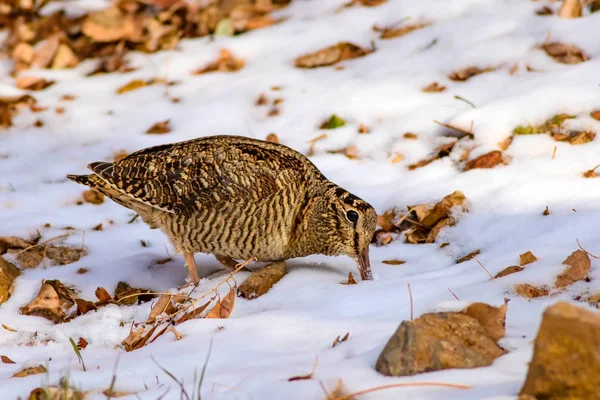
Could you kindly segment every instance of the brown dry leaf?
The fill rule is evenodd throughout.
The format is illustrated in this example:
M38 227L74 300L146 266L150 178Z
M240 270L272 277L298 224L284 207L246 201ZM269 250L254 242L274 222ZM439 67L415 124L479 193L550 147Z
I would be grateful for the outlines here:
M32 390L29 395L28 400L84 400L85 394L73 388L68 387L68 383L64 377L59 384L59 386L51 386L39 387Z
M357 284L357 283L352 273L350 271L348 275L348 280L345 282L341 282L341 284L348 285L350 285Z
M502 142L498 143L498 147L503 151L507 150L507 149L512 143L514 136L511 135L504 140Z
M33 245L34 243L15 236L2 236L0 239L0 254L4 254L9 249L24 249L29 247Z
M150 291L146 289L134 288L125 282L119 281L115 289L115 293L114 298L117 302L117 304L126 305L132 305L136 303L140 304L140 303L148 301L154 297L154 295L150 294Z
M553 10L549 7L547 6L543 6L535 11L536 15L543 16L551 15L553 14Z
M209 305L213 301L215 297L212 297L214 298L208 301L208 302L201 306L193 309L192 310L187 312L175 321L175 325L178 325L188 320L192 319L199 318L201 315Z
M418 139L418 135L410 132L408 132L403 135L403 137L406 139L414 140Z
M407 169L412 170L425 166L438 159L449 156L457 141L453 141L439 146L438 147L435 154L431 157L427 159L419 161L415 164L409 165Z
M93 189L88 189L90 190L86 190L83 194L83 200L88 203L98 205L103 203L104 201L104 195L101 193Z
M80 337L78 340L77 345L78 349L82 350L86 348L87 347L89 343L84 338Z
M229 290L226 296L216 303L212 310L207 314L205 318L217 318L221 319L228 318L232 313L235 302L235 298L236 288L234 287Z
M514 286L514 290L517 295L527 298L533 298L545 296L549 294L549 290L544 287L540 288L533 286L529 284L518 284Z
M596 135L596 133L595 132L585 131L579 132L581 131L574 131L569 134L568 142L573 145L578 145L588 143L594 140Z
M491 67L487 67L483 69L476 67L468 67L461 70L454 71L447 77L454 81L466 81L472 77L481 74L489 72L496 70Z
M258 106L267 105L269 101L268 100L268 99L264 93L261 93L260 95L255 102L255 105Z
M77 297L74 291L66 287L59 280L47 280L42 282L40 290L37 296L32 302L21 308L21 313L25 315L45 317L55 323L62 322L66 317L66 313L75 302Z
M1 324L2 328L10 332L16 332L18 331L4 324Z
M534 262L538 259L537 258L531 251L528 251L520 255L520 266L524 266Z
M132 80L128 83L118 88L116 91L117 94L123 94L140 88L148 86L149 84L145 81L137 79L133 79L135 80Z
M150 127L146 132L148 134L163 134L171 132L171 129L169 125L170 121L169 119L166 120L157 122Z
M150 330L146 332L143 326L139 329L135 330L133 325L131 326L129 335L121 342L127 352L133 351L146 345L151 336L153 335L157 328L159 324L154 324Z
M333 65L342 61L364 56L371 52L349 42L341 42L336 45L328 47L313 53L296 58L295 65L298 68L315 68Z
M569 64L575 64L587 61L589 58L584 54L582 50L573 45L556 42L541 44L541 48L546 51L546 53L556 61L560 63Z
M591 112L590 111L590 116L594 119L598 121L600 121L600 109L596 110L595 110Z
M35 52L33 60L32 65L39 68L44 68L49 67L60 45L60 41L59 34L55 34L50 37L46 39L43 43Z
M497 273L494 277L494 279L506 276L515 273L516 273L521 271L525 269L521 266L510 266Z
M576 250L561 263L568 266L564 271L564 272L557 277L554 286L560 288L568 286L577 281L585 279L591 268L591 261L588 253L582 250Z
M342 343L348 340L350 334L348 331L340 340L340 336L338 335L334 341L332 345L332 349L333 348Z
M419 220L419 222L427 227L431 228L444 218L448 217L451 211L455 207L459 207L464 210L466 206L466 197L462 192L457 190L451 194L446 196L431 209L424 218Z
M422 89L423 92L429 93L433 93L442 92L446 90L446 86L441 85L437 82L434 82L429 85L423 88Z
M469 161L466 165L464 171L468 171L472 169L492 168L498 165L503 163L502 151L495 150L488 153L482 155L474 159Z
M400 27L394 27L381 29L375 27L374 30L382 32L380 39L388 39L397 38L403 36L416 30L422 29L431 25L431 22L423 22L421 23L417 23L404 25Z
M61 44L58 49L56 53L53 61L51 67L53 69L57 69L72 68L76 67L79 63L79 59L75 55L70 47L64 44Z
M0 358L1 362L5 364L15 364L15 362L8 357L4 355L1 355Z
M389 0L351 0L351 2L347 4L346 5L346 6L350 6L358 4L364 6L369 7L373 7L378 6L387 2Z
M279 138L278 137L275 133L271 133L267 135L266 140L268 142L279 144L280 142Z
M172 303L172 300L177 298L183 300L182 295L170 295L162 294L151 309L149 316L148 321L151 322L155 321L157 317L163 313L168 315L172 314L176 311L177 307Z
M97 310L97 306L93 302L79 298L78 298L74 301L76 301L77 309L77 315L83 315L93 310Z
M73 248L65 246L45 245L43 246L33 247L18 253L16 258L22 268L35 268L47 258L51 261L50 265L66 265L77 261L88 253L83 249Z
M95 290L95 294L99 301L96 305L100 305L105 304L111 301L112 297L105 288L101 287L99 287Z
M559 17L568 19L573 18L577 18L582 16L582 5L580 0L564 0L557 14Z
M480 254L480 250L476 250L456 260L456 264L459 264L470 260Z
M285 262L281 261L269 264L255 272L242 283L237 290L240 297L250 300L261 296L266 293L274 285L286 275L287 271Z
M16 79L15 83L18 88L24 90L34 90L32 91L42 90L50 86L56 82L52 80L47 80L43 78L34 76L23 76L25 77L20 77Z
M358 147L356 145L352 145L347 147L336 150L328 150L327 153L330 154L341 154L345 155L348 159L357 160L355 159L360 159Z
M214 62L209 64L205 67L192 72L192 75L196 75L213 72L233 72L237 71L241 69L245 66L245 62L241 59L238 59L233 56L230 51L223 49L220 52L218 60Z
M393 259L395 260L383 260L382 263L388 265L400 265L405 264L405 261L401 260L397 260Z
M112 42L127 38L132 32L133 26L125 22L125 16L118 7L114 6L100 11L90 13L82 24L81 29L84 34L97 42Z
M504 299L504 304L498 308L484 303L478 302L470 304L468 307L461 312L470 316L478 320L480 324L483 328L486 335L495 341L499 340L505 336L505 324L508 300L509 299Z
M359 134L366 134L370 133L370 129L365 125L364 124L360 124L358 131Z
M412 244L421 244L426 243L428 234L428 232L422 229L416 228L412 228L407 231L404 234L406 238L406 242Z
M33 375L46 373L48 372L46 368L42 365L38 365L31 367L25 368L19 371L12 375L12 377L16 377L18 378L25 377Z
M425 244L426 243L434 243L440 231L446 227L455 225L455 221L451 218L445 218L441 220L430 230L430 231L427 236Z
M397 218L397 214L396 209L386 210L383 214L377 216L377 226L381 227L383 231L388 232L397 231L397 228L393 221Z

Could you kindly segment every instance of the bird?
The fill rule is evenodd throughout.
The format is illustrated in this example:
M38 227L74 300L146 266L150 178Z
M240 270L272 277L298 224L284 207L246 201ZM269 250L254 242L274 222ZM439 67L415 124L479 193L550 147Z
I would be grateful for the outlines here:
M87 166L93 173L86 175L67 175L68 179L96 190L115 202L137 213L151 229L160 229L168 238L178 254L183 254L191 282L196 285L199 281L194 255L198 253L212 254L224 265L231 267L236 265L236 260L253 259L260 262L282 261L317 254L329 256L349 256L355 260L362 280L373 280L369 257L369 248L377 223L377 214L370 204L327 179L307 157L286 145L243 136L227 135L213 135L167 144L153 146L136 151L115 162L93 162Z

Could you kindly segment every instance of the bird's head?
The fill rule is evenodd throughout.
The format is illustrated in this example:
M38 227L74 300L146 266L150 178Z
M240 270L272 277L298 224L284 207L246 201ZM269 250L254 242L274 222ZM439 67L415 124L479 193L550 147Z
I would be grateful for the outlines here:
M369 258L369 246L376 228L377 215L373 207L368 203L340 187L332 186L322 195L319 209L313 216L314 225L317 241L316 245L320 248L322 254L331 255L348 255L357 261L362 280L372 280L372 275Z

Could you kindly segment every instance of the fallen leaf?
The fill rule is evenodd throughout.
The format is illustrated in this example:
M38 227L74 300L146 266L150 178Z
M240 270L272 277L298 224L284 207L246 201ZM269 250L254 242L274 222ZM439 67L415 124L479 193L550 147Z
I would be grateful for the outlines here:
M549 290L543 287L541 288L536 287L529 284L518 284L514 286L514 290L517 295L527 298L535 298L545 296L549 294Z
M275 262L268 265L255 272L240 285L238 289L238 296L250 300L261 296L271 289L271 287L284 277L287 272L285 261L278 261L280 262Z
M403 136L405 139L414 140L418 139L418 136L416 134L409 132L405 133L404 134Z
M600 168L600 164L598 165L592 169L585 172L583 175L586 178L595 178L597 175L595 171L599 166Z
M573 45L556 42L549 43L541 44L541 48L551 57L556 61L560 63L569 64L575 64L587 61L589 58L584 54L582 50Z
M340 339L340 336L337 336L332 345L332 349L333 348L342 343L348 340L349 336L349 332L345 334L344 337Z
M383 260L382 262L383 264L392 265L400 265L405 264L405 261L401 260L397 260L393 259L395 260Z
M10 332L17 332L16 330L4 324L1 324L2 328Z
M18 378L25 377L38 374L47 373L47 369L42 365L39 365L31 367L25 368L19 371L12 375L12 377L16 377Z
M206 318L218 318L222 319L229 318L233 310L235 302L235 298L236 288L234 287L229 290L226 296L216 303L212 310L206 315Z
M96 306L93 302L89 301L79 298L75 299L77 306L77 315L83 315L93 310L97 310Z
M564 0L563 3L557 13L559 17L568 19L573 18L577 18L582 16L582 6L580 0Z
M127 24L125 20L125 15L116 5L102 10L90 13L81 26L82 33L91 38L97 42L111 42L118 41L127 37L130 33L132 28L131 24Z
M101 287L99 287L95 290L95 294L99 301L97 305L105 304L112 300L112 297L105 288Z
M413 170L427 165L434 161L439 159L450 155L457 141L454 141L438 146L434 155L427 159L419 161L415 164L409 165L408 168L409 170Z
M32 302L21 308L21 313L25 315L38 316L48 319L55 323L61 322L66 318L66 313L75 302L77 297L74 291L66 287L58 280L44 280L37 296Z
M314 68L333 65L345 60L361 57L369 54L369 51L349 42L341 42L336 45L325 48L314 53L309 54L296 58L295 65L298 68Z
M488 153L482 155L474 159L469 161L466 165L464 171L468 171L472 169L477 169L492 168L498 165L503 163L502 151L495 150Z
M483 328L486 335L495 341L499 340L505 336L505 324L508 300L506 298L503 305L499 307L495 307L481 302L472 303L461 312L478 320L480 324Z
M510 136L505 139L502 142L498 143L498 147L499 147L501 151L503 151L507 150L510 145L512 144L513 140L513 136Z
M83 194L83 200L88 203L98 205L103 203L104 201L104 195L101 193L93 189L88 189L90 190L86 190Z
M121 342L127 352L129 352L140 348L146 345L150 339L154 334L159 325L155 324L146 332L143 326L139 329L135 330L132 324L129 335ZM159 336L166 331L166 328L154 338L155 339Z
M45 79L40 77L32 76L26 76L24 77L20 77L16 79L15 83L18 88L24 90L34 90L32 91L42 90L50 86L56 82L54 81Z
M178 325L188 320L192 319L199 318L201 315L209 305L215 299L213 298L203 305L199 307L197 307L185 313L175 321L175 325Z
M419 222L427 227L431 228L444 218L448 217L454 207L459 207L465 209L466 198L463 192L457 190L451 194L446 196L439 202L434 205L434 206Z
M17 253L16 259L21 267L29 269L37 267L43 261L47 259L51 260L51 265L65 265L73 263L77 261L87 253L84 249L74 248L63 246L57 246L49 244L30 248Z
M589 272L591 267L591 263L589 255L584 250L576 250L561 263L568 266L556 279L554 287L560 288L568 286L577 281L585 279Z
M382 32L380 39L388 39L397 38L403 36L416 30L422 29L431 25L432 24L428 22L419 23L409 24L398 27L394 27L381 29L375 27L374 30Z
M278 137L275 133L271 133L267 135L266 140L268 142L279 144L280 142L279 138Z
M147 82L142 80L137 79L133 79L135 80L132 80L128 83L118 88L116 92L118 94L123 94L140 88L148 86Z
M136 303L140 304L140 303L148 301L154 297L154 295L150 294L150 291L146 289L134 288L125 282L119 281L115 289L115 293L114 298L119 304L126 305L132 305Z
M497 273L494 278L498 278L502 277L515 273L516 273L521 271L525 269L521 266L510 266Z
M170 121L169 119L166 120L157 122L150 127L146 132L148 134L163 134L171 132L171 129L169 125Z
M350 271L348 275L348 280L345 282L341 282L341 284L348 285L358 284Z
M590 111L590 116L594 119L598 121L600 121L600 109L596 110L595 110L591 112Z
M88 345L89 343L84 338L80 337L78 340L77 345L77 347L81 350L85 349Z
M476 250L456 260L456 264L459 264L470 260L480 254L480 250Z
M374 7L383 4L389 0L352 0L351 2L346 5L349 6L357 4L368 7Z
M51 67L53 69L57 69L72 68L76 67L79 63L79 59L75 55L70 47L64 44L60 44L55 54Z
M245 66L245 62L241 59L238 59L233 56L230 51L224 49L220 50L219 58L214 62L209 64L205 67L192 72L192 75L196 75L213 72L233 72L237 71L241 69Z
M54 34L48 38L43 41L37 46L37 50L35 50L34 59L31 65L39 68L44 68L48 67L51 63L60 45L60 41L59 34Z
M568 142L573 145L585 144L594 140L596 133L588 131L572 131L567 133L555 132L551 133L552 138L557 141L564 141Z
M322 123L319 128L319 129L323 129L330 130L339 128L344 126L347 123L343 119L334 114L332 114L330 118Z
M534 262L538 259L537 258L531 251L528 251L520 255L520 266L524 266Z
M496 70L491 67L487 67L483 69L476 67L468 67L461 70L454 71L447 77L454 81L466 81L472 77L481 74L489 72Z
M164 313L170 315L174 313L178 308L173 304L172 300L177 299L183 300L183 295L172 295L162 294L153 306L149 315L148 322L154 322L158 316Z
M4 254L7 250L12 249L24 249L29 247L33 245L34 243L15 236L2 236L0 239L0 254Z
M427 235L427 237L425 243L434 243L440 231L446 227L455 225L455 221L451 218L445 218L441 220L434 226L433 226Z
M433 93L442 92L446 90L446 86L441 85L437 82L434 82L423 88L422 89L423 92L429 93Z
M539 8L535 11L536 15L543 16L551 15L553 14L553 10L550 7L546 6L541 6L543 7Z
M5 364L15 364L15 362L8 357L4 355L1 355L0 358L1 362Z

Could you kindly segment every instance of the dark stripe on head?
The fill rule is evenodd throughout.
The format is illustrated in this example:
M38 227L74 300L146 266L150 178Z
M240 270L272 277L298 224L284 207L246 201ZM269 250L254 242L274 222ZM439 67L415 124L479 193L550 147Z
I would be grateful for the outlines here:
M340 217L340 211L338 207L335 203L332 203L331 205L335 213L336 214L334 219L335 223L336 229L338 232L341 232L341 224L339 219Z
M347 191L340 187L337 187L335 190L335 195L341 199L344 194L348 193Z

